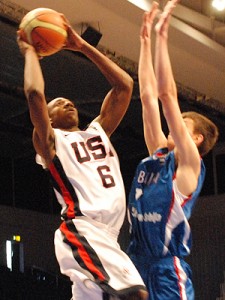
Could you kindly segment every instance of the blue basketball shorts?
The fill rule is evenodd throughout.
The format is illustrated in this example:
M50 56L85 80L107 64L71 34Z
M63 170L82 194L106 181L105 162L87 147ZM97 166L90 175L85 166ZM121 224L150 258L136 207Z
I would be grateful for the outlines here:
M149 293L149 297L148 300L194 300L194 290L192 282L192 273L190 267L184 260L177 257L169 257L151 260L146 257L134 256L132 254L131 258L133 262L138 270L146 286Z

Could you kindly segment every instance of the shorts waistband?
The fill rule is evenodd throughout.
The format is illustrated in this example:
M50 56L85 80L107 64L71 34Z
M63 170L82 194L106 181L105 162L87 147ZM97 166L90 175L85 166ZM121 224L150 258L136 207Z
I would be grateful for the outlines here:
M81 220L85 222L87 222L100 229L110 235L113 239L117 239L119 234L119 231L116 229L107 225L108 224L101 223L95 220L89 218L85 216L80 216L82 217L77 217L74 219L66 220L63 222L71 221L75 222Z

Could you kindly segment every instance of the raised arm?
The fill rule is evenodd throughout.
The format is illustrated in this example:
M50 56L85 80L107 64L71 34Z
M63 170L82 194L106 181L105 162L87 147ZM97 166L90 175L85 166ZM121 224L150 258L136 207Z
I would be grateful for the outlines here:
M196 187L198 178L200 171L200 156L197 148L189 132L187 126L190 130L190 124L186 126L181 114L178 102L176 85L174 79L168 51L168 33L169 21L171 16L171 12L178 2L178 0L171 0L173 1L168 1L155 28L156 32L155 66L156 77L158 82L159 97L162 103L163 111L165 117L171 134L173 138L177 152L178 165L177 172L177 181L178 187L182 193L187 194L185 195L191 194Z
M138 72L140 95L141 100L142 104L142 113L144 132L145 141L150 155L157 149L162 147L166 147L167 141L162 131L159 108L158 101L158 97L157 84L154 71L152 62L151 45L151 41L152 25L155 18L158 12L158 2L153 2L150 12L144 12L143 19L140 34L140 48L139 63Z
M69 39L68 37L68 42L65 48L75 51L80 51L92 61L99 69L108 81L112 87L106 96L103 102L101 109L100 114L96 119L102 126L109 137L112 134L119 124L123 117L126 112L130 102L133 88L133 81L131 77L123 70L116 64L95 48L84 40L69 26L68 31Z
M21 51L24 56L25 60L24 65L24 89L28 104L31 120L34 127L33 136L33 142L35 150L45 159L47 164L50 163L55 154L54 145L54 135L49 118L48 113L47 105L44 92L44 81L38 57L33 47L24 42L18 38L18 44Z

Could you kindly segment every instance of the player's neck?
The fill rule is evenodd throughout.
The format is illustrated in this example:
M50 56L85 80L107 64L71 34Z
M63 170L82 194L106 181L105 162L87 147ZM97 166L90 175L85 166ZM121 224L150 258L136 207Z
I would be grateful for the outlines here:
M80 131L80 128L77 126L71 126L73 127L65 128L57 128L63 131L73 132L76 131Z

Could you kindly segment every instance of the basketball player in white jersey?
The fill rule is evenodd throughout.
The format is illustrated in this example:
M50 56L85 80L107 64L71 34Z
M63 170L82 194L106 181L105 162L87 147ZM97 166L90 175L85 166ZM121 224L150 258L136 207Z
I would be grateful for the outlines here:
M99 69L106 78L112 87L104 99L99 116L95 118L85 130L80 130L79 125L78 112L74 103L70 100L60 97L53 100L47 106L44 90L44 81L38 57L34 48L18 39L20 49L25 58L24 77L24 88L34 129L33 134L33 144L37 154L37 162L49 171L57 198L62 207L62 224L55 234L55 247L56 255L62 273L70 277L73 284L72 289L73 299L80 300L127 299L147 299L146 288L139 274L130 259L121 249L117 241L118 235L124 219L126 207L124 187L117 155L109 139L119 124L127 110L132 95L133 82L130 76L109 59L84 40L68 25L68 37L65 48L74 51L79 51L90 59Z

